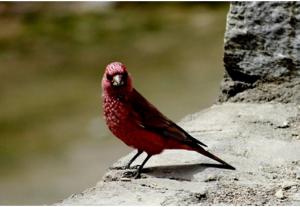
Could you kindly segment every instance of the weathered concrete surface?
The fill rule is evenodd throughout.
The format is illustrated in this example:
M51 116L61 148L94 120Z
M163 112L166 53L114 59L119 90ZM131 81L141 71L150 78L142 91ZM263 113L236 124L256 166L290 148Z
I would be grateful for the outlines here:
M263 102L271 100L278 102L296 102L300 103L300 23L300 2L233 2L231 4L227 19L227 23L225 36L224 57L224 64L226 71L225 77L222 83L222 92L219 98L220 102L230 101L235 102ZM273 85L278 85L277 90L273 90L267 99L261 99L261 91L267 92L272 89ZM290 97L281 98L284 93L289 93ZM243 91L250 90L250 94ZM245 92L241 95L240 95L241 92Z
M125 170L115 169L119 166L123 166L133 154L128 155L117 162L114 169L109 171L95 187L78 194L73 195L62 201L59 205L147 205L215 205L219 204L238 205L300 205L300 106L296 104L250 104L227 103L219 105L215 105L206 110L189 116L179 123L184 128L209 146L209 150L222 158L237 168L235 172L204 163L216 163L211 160L193 152L174 150L167 151L150 159L146 166L142 179L137 180L126 178L124 174ZM143 157L134 163L140 164Z

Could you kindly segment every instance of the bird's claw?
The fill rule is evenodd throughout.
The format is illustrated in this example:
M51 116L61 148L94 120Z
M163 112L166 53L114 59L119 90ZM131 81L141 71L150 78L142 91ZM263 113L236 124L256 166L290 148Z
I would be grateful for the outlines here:
M141 173L138 171L127 171L125 172L124 172L122 177L127 178L132 178L137 179L141 178Z
M140 179L141 178L141 174L138 172L136 172L133 178L136 179Z
M123 177L127 178L131 178L135 176L136 172L132 171L127 171L123 173Z

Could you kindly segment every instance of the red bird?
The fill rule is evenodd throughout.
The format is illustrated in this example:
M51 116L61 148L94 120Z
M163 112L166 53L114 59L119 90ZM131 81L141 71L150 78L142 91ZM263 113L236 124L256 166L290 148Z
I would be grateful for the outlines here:
M137 149L137 153L129 162L126 166L127 169L137 157L144 152L148 153L146 158L139 167L135 175L135 178L139 178L142 168L152 155L160 154L164 149L182 149L195 151L221 163L228 169L236 169L219 158L204 149L202 146L207 147L207 146L190 135L184 130L165 116L142 96L138 91L133 88L132 79L129 73L128 73L125 65L119 62L114 62L108 65L107 65L102 81L104 115L107 125L113 134L120 139L127 145Z

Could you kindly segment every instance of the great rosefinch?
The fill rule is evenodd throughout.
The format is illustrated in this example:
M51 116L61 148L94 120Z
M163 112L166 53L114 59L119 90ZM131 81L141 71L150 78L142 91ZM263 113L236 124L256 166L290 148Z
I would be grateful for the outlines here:
M184 130L165 116L142 96L138 91L133 88L132 79L127 71L126 66L118 61L107 65L102 81L104 115L107 125L113 134L120 139L127 145L137 149L137 153L129 162L126 166L127 169L137 157L144 152L147 152L147 157L142 163L136 171L135 178L139 178L142 168L152 155L160 154L164 149L182 149L195 151L223 164L227 169L236 169L219 158L204 149L202 146L207 147L207 146L190 135Z

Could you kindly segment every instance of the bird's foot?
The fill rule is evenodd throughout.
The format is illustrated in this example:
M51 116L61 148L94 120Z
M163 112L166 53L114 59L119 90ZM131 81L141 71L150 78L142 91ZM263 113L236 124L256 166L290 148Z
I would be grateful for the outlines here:
M134 176L133 178L136 179L140 179L141 177L141 173L138 171L137 171Z
M129 178L133 178L135 176L136 172L134 171L128 171L124 172L122 177Z
M137 169L141 166L139 165L131 166L127 165L126 166L120 167L117 168L120 170L124 170L133 169Z
M141 172L137 170L138 171L128 171L124 172L122 177L127 178L132 178L137 179L141 178Z

